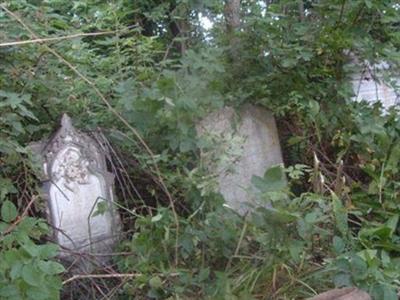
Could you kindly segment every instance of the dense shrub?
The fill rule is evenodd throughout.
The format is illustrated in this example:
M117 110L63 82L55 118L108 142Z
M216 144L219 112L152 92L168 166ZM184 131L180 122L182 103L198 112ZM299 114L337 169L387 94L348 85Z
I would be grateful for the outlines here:
M334 286L356 285L368 291L376 299L395 299L399 283L399 259L398 205L400 124L396 108L384 112L380 105L352 101L351 77L365 61L371 65L384 61L389 65L386 79L399 70L399 5L394 1L241 1L240 28L226 28L223 1L46 1L13 0L0 5L0 193L1 208L0 239L0 297L7 299L58 299L62 288L65 298L102 297L173 299L177 298L234 299L281 299L304 298ZM47 241L48 229L44 219L44 203L40 193L37 166L33 163L27 144L51 133L63 111L69 113L82 130L92 131L99 127L115 151L111 163L118 164L123 179L117 181L118 206L123 219L124 236L111 266L95 272L122 275L113 279L82 279L61 283L70 275L56 260L57 247ZM230 161L229 154L219 150L239 146L240 141L227 140L216 143L196 137L195 123L204 115L225 105L237 107L245 103L254 103L271 109L277 117L287 169L270 169L264 178L253 178L259 199L273 203L273 209L260 209L251 216L241 217L222 205L224 200L216 191L215 174L211 174L204 161L204 152L213 163ZM87 34L50 41L8 45L4 42L73 35L77 33ZM205 15L212 23L212 29L206 30L200 22ZM280 171L287 173L288 186L282 188ZM92 32L107 32L94 37Z

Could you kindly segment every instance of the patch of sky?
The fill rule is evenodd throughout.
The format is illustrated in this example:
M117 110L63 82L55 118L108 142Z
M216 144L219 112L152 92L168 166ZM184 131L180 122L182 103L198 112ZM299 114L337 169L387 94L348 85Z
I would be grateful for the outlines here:
M211 30L214 24L207 16L205 16L201 13L199 13L199 20L200 24L205 31L207 31Z

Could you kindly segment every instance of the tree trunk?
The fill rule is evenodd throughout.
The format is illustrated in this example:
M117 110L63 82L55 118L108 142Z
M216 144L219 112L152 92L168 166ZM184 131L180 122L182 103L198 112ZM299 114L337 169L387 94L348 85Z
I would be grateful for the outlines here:
M230 48L230 57L234 65L238 65L239 55L239 39L236 34L240 26L240 0L226 0L224 9L224 13L226 22L228 41Z
M225 4L225 8L224 10L226 22L227 30L228 33L231 34L240 26L240 0L227 0Z
M174 39L179 37L179 40L174 43L176 49L182 56L186 52L187 48L187 44L190 32L189 11L186 5L182 5L176 6L172 6L169 15L170 22L169 23L169 28L171 32Z
M300 20L303 22L305 18L305 15L304 4L303 0L299 0L298 5Z

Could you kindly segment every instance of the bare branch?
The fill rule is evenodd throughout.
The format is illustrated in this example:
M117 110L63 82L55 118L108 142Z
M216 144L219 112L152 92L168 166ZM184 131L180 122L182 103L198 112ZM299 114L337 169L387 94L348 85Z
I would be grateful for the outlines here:
M137 27L137 25L133 25L126 28L118 30L110 31L99 32L85 33L80 33L69 35L56 37L42 38L37 38L28 40L20 41L16 41L10 42L0 43L0 47L17 46L30 44L50 42L57 41L72 39L83 37L97 36L108 35L129 31L131 29Z
M122 274L116 273L118 274L89 274L75 275L64 281L63 282L62 284L64 285L75 280L84 279L106 278L132 278L137 277L143 274L138 273L134 273Z
M117 273L113 274L87 274L75 275L66 280L61 283L64 285L75 280L83 279L87 279L106 278L132 278L141 276L144 274L138 273ZM171 277L175 276L177 276L180 274L178 273L173 273L166 275ZM163 274L159 274L160 277Z

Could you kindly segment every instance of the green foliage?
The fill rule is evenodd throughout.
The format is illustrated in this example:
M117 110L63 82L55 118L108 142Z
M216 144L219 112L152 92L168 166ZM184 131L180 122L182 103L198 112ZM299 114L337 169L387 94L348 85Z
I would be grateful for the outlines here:
M51 133L61 113L68 112L83 130L102 128L122 159L126 174L146 197L139 202L136 196L121 194L118 203L127 233L119 247L132 255L114 257L119 273L139 273L128 280L118 292L121 299L145 298L160 299L282 299L305 298L334 286L355 285L366 290L376 299L394 299L399 286L399 200L400 124L396 108L384 111L380 105L353 102L350 80L366 61L371 65L385 61L390 67L385 73L385 81L400 67L399 7L396 1L302 1L305 11L299 11L299 1L241 1L241 27L234 35L236 57L231 57L232 35L227 33L222 15L224 0L199 1L37 1L11 0L6 6L40 37L55 37L102 31L113 31L102 36L83 36L46 43L66 61L55 56L41 43L0 47L0 299L58 299L61 287L61 274L64 270L55 257L58 249L41 238L49 233L44 221L37 176L25 145ZM278 120L287 168L275 167L252 179L254 198L263 206L244 218L223 205L223 199L216 191L216 175L209 170L216 166L231 167L240 152L240 140L231 136L197 138L195 123L206 114L227 104L236 107L249 102L262 105L273 111ZM4 10L0 10L0 43L34 38L19 22ZM142 136L155 155L151 157L137 140L137 136L116 115L120 116ZM199 23L200 12L214 23L208 33ZM24 215L24 208L36 198L33 216ZM95 214L105 212L104 202L99 202ZM174 200L175 214L167 194ZM125 181L118 189L129 189Z
M2 221L0 225L1 239L0 244L2 250L0 256L0 299L58 299L61 286L61 280L55 276L64 271L64 267L60 264L52 260L57 253L58 247L52 244L39 245L34 242L41 236L48 233L47 225L42 221L35 218L26 217L17 224L12 222L17 216L16 206L7 200L3 202L1 211Z

